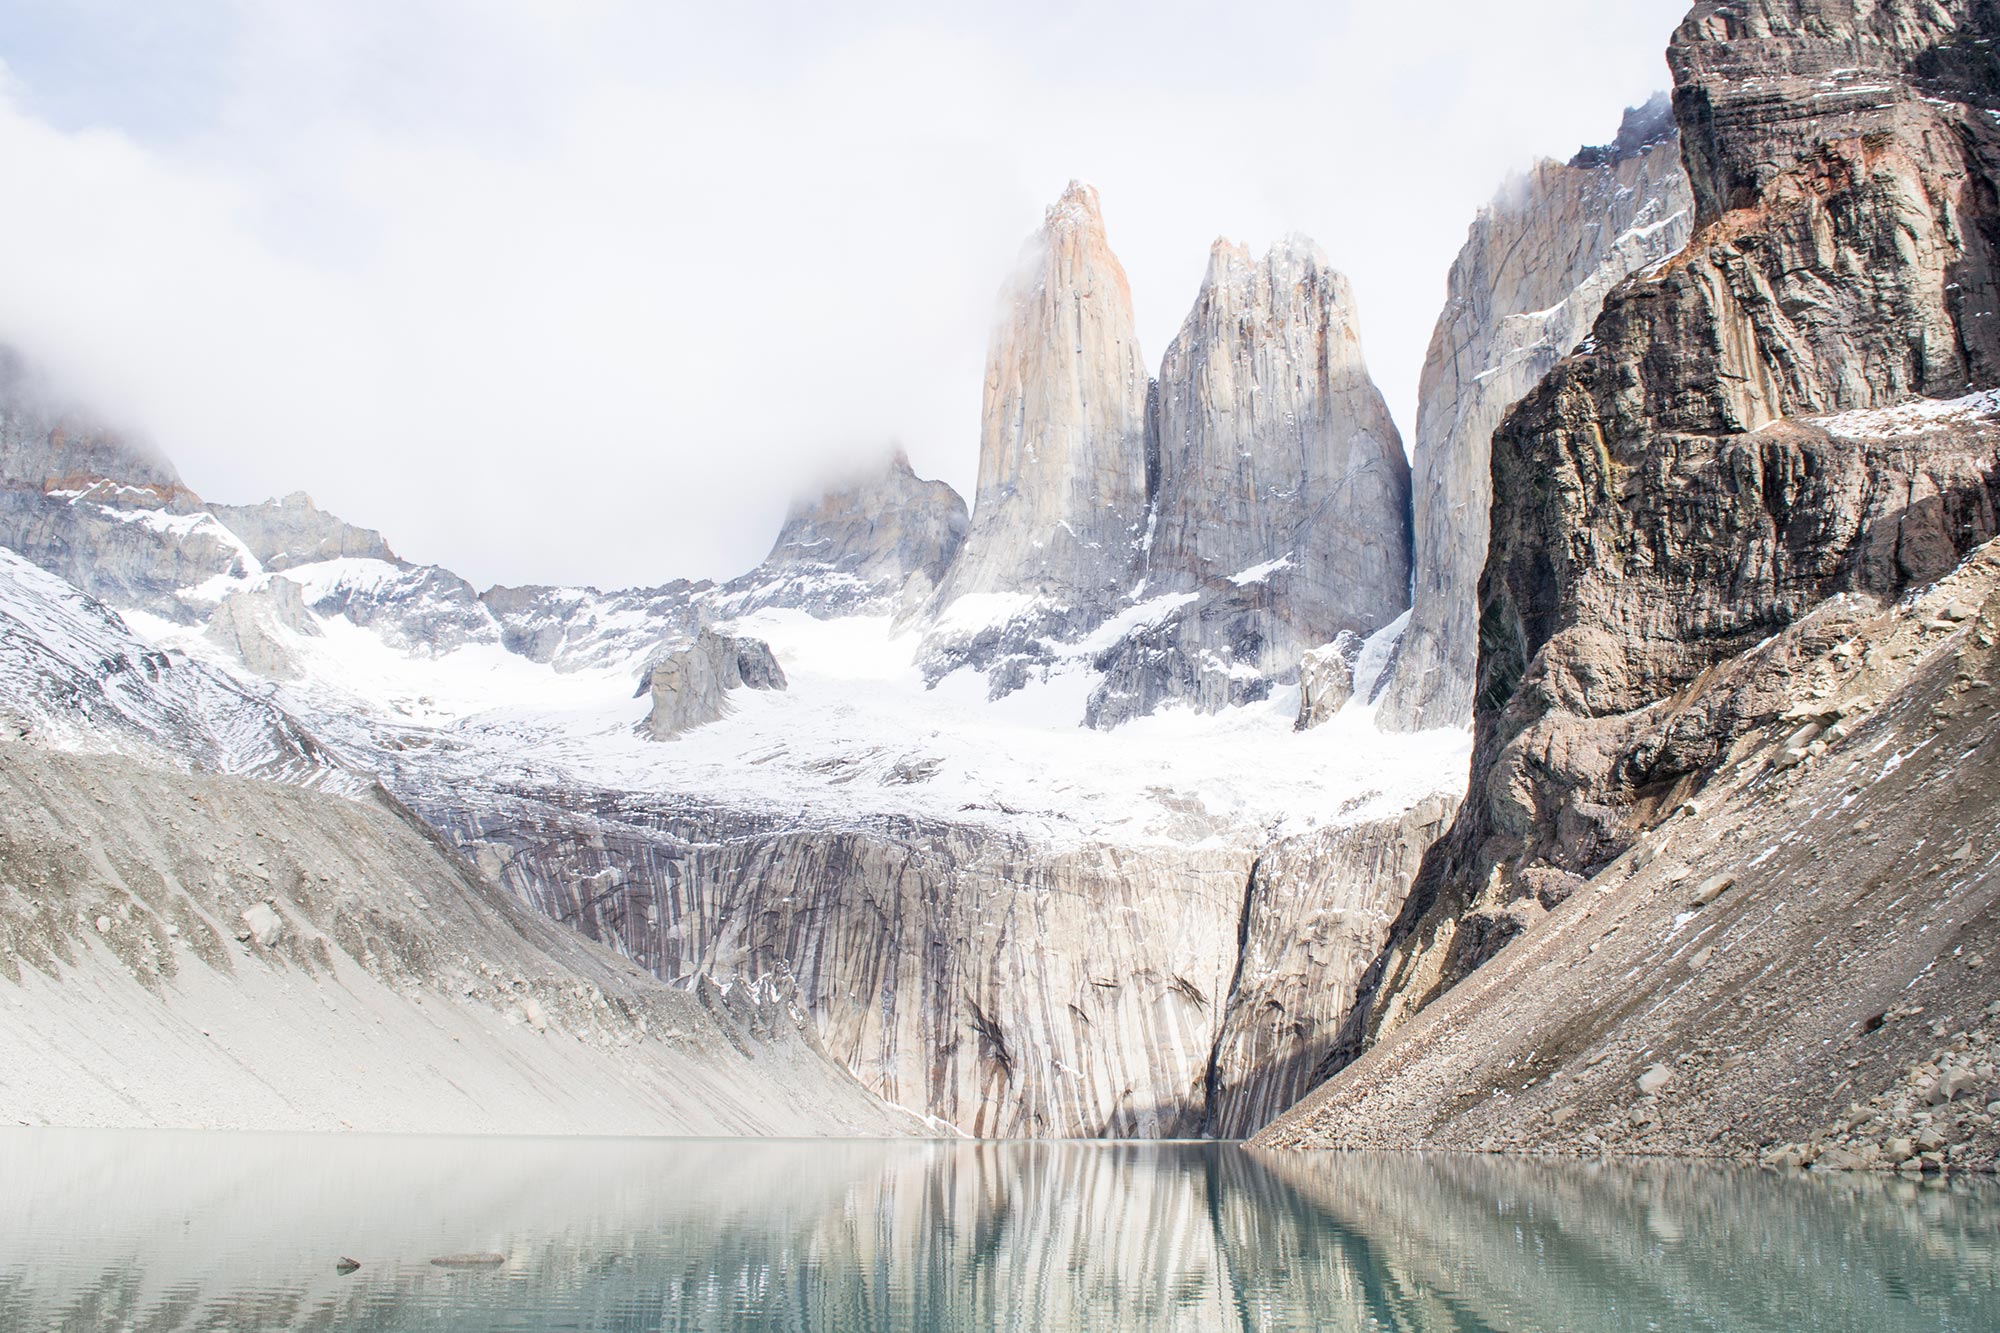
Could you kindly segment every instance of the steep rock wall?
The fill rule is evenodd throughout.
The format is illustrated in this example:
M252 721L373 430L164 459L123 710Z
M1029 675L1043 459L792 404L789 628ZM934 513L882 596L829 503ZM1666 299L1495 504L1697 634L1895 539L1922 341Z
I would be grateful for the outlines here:
M456 787L412 793L428 819L475 856L484 873L554 917L621 950L661 977L780 982L795 990L828 1049L883 1098L988 1137L1171 1137L1249 1132L1306 1088L1445 810L1432 806L1411 817L1326 831L1266 848L1058 847L986 827L904 819L828 826L680 798Z
M1010 615L1039 600L1065 629L1088 629L1128 590L1136 576L1146 517L1149 377L1137 341L1129 284L1109 246L1095 190L1073 183L1048 213L1007 294L988 360L982 414L978 486L969 533L933 603L941 613L967 597L999 598ZM932 657L964 657L968 650L949 634L935 635Z
M1688 702L1693 710L1761 694L1773 719L1731 745L1698 797L1652 816L1638 842L1496 957L1414 1017L1263 1135L1268 1146L1662 1154L1927 1172L1995 1168L2000 1126L1986 1108L2000 1095L2000 973L1991 965L2000 930L2000 844L1991 818L2000 784L2000 547L1992 544L1920 597L1887 607L1872 596L1835 597L1751 655L1718 669Z
M1158 477L1145 548L1144 590L1147 597L1196 592L1198 598L1126 637L1094 663L1108 677L1090 705L1089 724L1108 727L1176 701L1207 712L1265 697L1274 682L1294 680L1303 654L1347 633L1366 637L1395 619L1407 605L1410 567L1409 468L1386 403L1367 373L1352 288L1310 241L1293 236L1256 261L1239 245L1217 241L1199 297L1163 362L1157 393Z
M1989 399L1895 407L1918 394L1946 400L2000 377L2000 295L1991 278L2000 248L2000 127L1984 108L2000 98L2000 73L1988 55L2000 18L1983 4L1700 4L1673 40L1677 108L1699 209L1696 238L1674 263L1617 291L1583 351L1563 362L1494 437L1494 533L1481 591L1480 672L1472 792L1452 832L1428 858L1352 1031L1351 1055L1457 982L1628 848L1642 822L1698 787L1737 738L1772 721L1775 691L1743 688L1689 706L1687 692L1839 593L1893 597L1931 582L1999 528L2000 435Z
M1475 222L1450 275L1448 301L1434 332L1420 381L1417 432L1413 454L1417 553L1413 616L1384 685L1382 723L1404 731L1470 723L1478 642L1478 579L1486 558L1491 503L1491 441L1507 413L1586 337L1616 285L1681 251L1693 231L1693 203L1670 105L1665 95L1628 115L1614 143L1584 151L1566 165L1547 160L1507 186Z

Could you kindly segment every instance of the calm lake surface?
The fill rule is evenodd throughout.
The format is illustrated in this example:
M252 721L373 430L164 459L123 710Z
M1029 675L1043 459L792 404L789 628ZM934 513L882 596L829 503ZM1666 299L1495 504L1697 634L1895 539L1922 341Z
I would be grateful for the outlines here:
M1568 1166L1447 1157L1275 1156L1230 1147L382 1138L18 1130L0 1131L0 1330L745 1330L1517 1330L1621 1333L1625 1330L2000 1331L2000 1192L1990 1185L1774 1175L1683 1167ZM441 1269L431 1258L484 1251L499 1258L489 1268ZM335 1273L342 1255L361 1261L359 1272Z

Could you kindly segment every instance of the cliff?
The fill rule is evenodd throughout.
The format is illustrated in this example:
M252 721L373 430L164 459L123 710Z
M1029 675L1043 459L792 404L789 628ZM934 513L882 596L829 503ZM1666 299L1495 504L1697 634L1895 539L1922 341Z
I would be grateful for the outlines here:
M969 531L932 604L945 614L969 598L981 598L982 625L1022 618L1005 645L974 644L970 636L937 631L927 649L932 658L987 665L1045 624L1074 636L1102 621L1136 577L1147 512L1147 410L1149 378L1138 347L1129 284L1109 246L1095 190L1073 183L1047 214L1006 294L988 358L981 420L978 486Z
M1086 715L1092 726L1111 726L1175 701L1205 712L1266 698L1274 684L1296 682L1303 655L1345 634L1367 637L1396 619L1407 604L1410 566L1409 471L1388 407L1367 373L1352 290L1312 242L1293 236L1256 261L1239 245L1217 242L1197 301L1163 361L1157 392L1157 486L1150 511L1142 570L1144 597L1192 596L1099 655L1093 664L1106 675Z
M1628 114L1613 144L1584 150L1567 164L1545 161L1509 184L1475 222L1450 274L1447 304L1434 331L1421 378L1413 462L1417 545L1412 618L1383 689L1382 723L1403 730L1470 724L1478 640L1477 583L1485 563L1491 502L1491 440L1506 414L1585 339L1615 286L1681 251L1693 229L1693 204L1668 99L1664 95Z
M1987 54L2000 22L1983 4L1772 3L1699 5L1674 37L1675 104L1697 207L1696 234L1683 255L1615 291L1587 342L1515 410L1493 439L1494 527L1480 594L1481 639L1472 787L1453 830L1428 857L1349 1029L1348 1057L1393 1035L1499 954L1514 968L1605 894L1624 895L1616 869L1648 854L1642 842L1763 745L1776 773L1838 763L1847 799L1867 791L1868 753L1855 732L1819 739L1814 705L1901 628L1861 624L1862 613L1927 589L2000 528L2000 434L1991 397L1964 391L2000 378L1994 271L2000 224L1991 183L2000 167L2000 128L1984 108L2000 95L2000 73ZM1908 868L1839 889L1870 915L1916 900L1954 920L1953 896L1985 879L1940 865L1913 882ZM1907 984L1947 965L1950 931L1913 931L1881 978ZM1788 1009L1846 1011L1848 977L1838 968L1802 980L1784 995ZM1771 1125L1795 1122L1853 1083L1817 1065ZM1902 854L1955 824L1955 811L1911 807ZM1927 722L1875 730L1872 752L1921 744ZM1641 935L1633 946L1644 970L1678 956L1675 938ZM1793 825L1825 807L1801 805L1761 814ZM1984 675L1968 665L1948 688L1975 692ZM1326 1094L1342 1099L1367 1076L1358 1068ZM1900 686L1920 698L1937 684L1921 674ZM1554 971L1528 990L1553 996ZM1826 679L1801 676L1824 660Z

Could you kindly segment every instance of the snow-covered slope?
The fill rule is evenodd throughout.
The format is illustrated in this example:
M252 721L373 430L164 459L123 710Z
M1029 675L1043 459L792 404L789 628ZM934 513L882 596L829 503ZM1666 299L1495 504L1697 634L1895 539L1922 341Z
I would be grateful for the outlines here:
M369 786L371 779L337 765L323 748L255 682L241 684L210 666L136 637L115 611L13 553L0 548L0 711L14 737L57 749L126 754L166 766L351 790Z
M1000 701L988 701L985 679L966 669L928 688L915 659L920 640L881 616L823 620L797 610L768 608L724 625L770 644L791 686L782 692L738 692L732 716L663 747L641 734L648 706L634 696L655 639L640 635L623 653L601 643L598 665L567 670L527 659L493 642L470 642L444 653L414 652L340 615L321 617L313 635L273 627L300 676L276 686L276 696L358 766L399 771L414 780L568 785L645 795L689 792L823 824L886 815L948 819L1030 834L1053 846L1091 840L1181 845L1263 838L1399 813L1425 796L1461 786L1468 754L1465 732L1390 738L1375 729L1369 707L1358 703L1320 730L1296 734L1297 690L1219 716L1172 710L1105 735L1076 724L1096 678L1085 658ZM141 619L159 642L241 672L208 639L159 619ZM306 585L308 605L352 570L308 564L284 575Z

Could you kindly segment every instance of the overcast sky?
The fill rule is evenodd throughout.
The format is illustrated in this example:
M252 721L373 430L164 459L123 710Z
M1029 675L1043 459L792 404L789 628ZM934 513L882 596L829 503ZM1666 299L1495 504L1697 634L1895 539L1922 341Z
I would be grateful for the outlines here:
M983 355L1000 285L1044 208L1073 176L1099 186L1112 244L1131 274L1145 355L1156 362L1189 308L1217 234L1262 247L1289 230L1311 234L1355 281L1371 367L1408 433L1423 354L1465 226L1511 170L1612 137L1622 108L1667 85L1663 48L1687 0L1340 0L920 3L694 5L611 0L5 0L0 5L1 335L120 422L142 427L204 496L235 503L302 488L349 520L380 528L406 557L449 564L476 582L644 583L737 573L762 558L791 495L896 444L972 498Z

